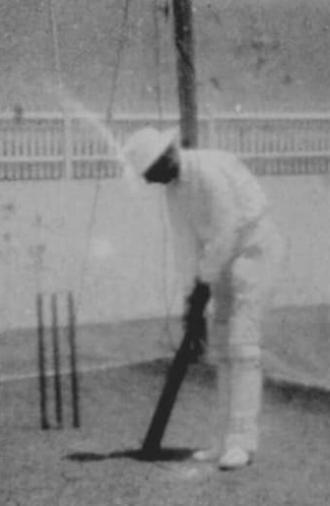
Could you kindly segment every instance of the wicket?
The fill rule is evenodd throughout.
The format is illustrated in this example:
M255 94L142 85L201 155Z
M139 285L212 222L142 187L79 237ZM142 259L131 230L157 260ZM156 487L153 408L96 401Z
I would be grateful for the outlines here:
M52 375L54 384L54 414L57 428L63 428L63 400L62 377L65 375L70 377L71 393L72 421L72 425L75 429L80 427L80 407L79 384L77 365L76 326L76 319L74 302L74 298L72 292L68 292L66 301L67 309L67 325L63 327L59 327L58 308L58 299L57 294L53 293L50 300L51 318L51 325L50 330L45 324L45 307L43 294L38 293L36 297L37 317L37 327L38 345L37 349L38 359L39 394L40 398L40 422L42 431L52 428L48 408L49 401L48 396L49 391L48 386L48 377ZM68 372L65 371L61 372L61 357L62 347L60 344L62 333L66 335L69 352L69 365ZM47 337L49 329L51 336L53 366L50 372L47 369Z

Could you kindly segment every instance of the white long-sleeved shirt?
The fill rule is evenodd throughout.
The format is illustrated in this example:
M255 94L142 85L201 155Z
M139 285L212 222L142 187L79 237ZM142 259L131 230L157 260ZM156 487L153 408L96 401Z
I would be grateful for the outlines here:
M235 155L217 150L180 150L180 179L167 185L166 192L170 222L174 237L175 253L179 272L183 277L184 292L189 292L196 277L206 282L211 283L216 281L223 267L235 253L238 237L248 227L260 219L267 211L267 200L259 184L255 178Z

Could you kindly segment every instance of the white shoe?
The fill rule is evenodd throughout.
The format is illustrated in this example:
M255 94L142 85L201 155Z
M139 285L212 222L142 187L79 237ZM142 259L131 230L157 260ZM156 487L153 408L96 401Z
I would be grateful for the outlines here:
M215 447L210 447L212 448L202 450L198 450L193 453L192 458L198 462L213 461L218 459L220 455L220 451L219 448Z
M252 463L253 457L253 453L246 450L238 446L234 446L229 448L222 456L219 461L219 468L222 470L233 470L237 469L242 468Z

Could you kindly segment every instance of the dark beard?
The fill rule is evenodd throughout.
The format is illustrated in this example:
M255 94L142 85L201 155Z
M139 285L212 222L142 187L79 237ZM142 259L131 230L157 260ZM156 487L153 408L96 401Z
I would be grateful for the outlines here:
M149 183L154 183L167 184L174 180L178 178L179 174L179 166L175 159L173 158L172 153L168 151L148 169L144 175L145 180Z

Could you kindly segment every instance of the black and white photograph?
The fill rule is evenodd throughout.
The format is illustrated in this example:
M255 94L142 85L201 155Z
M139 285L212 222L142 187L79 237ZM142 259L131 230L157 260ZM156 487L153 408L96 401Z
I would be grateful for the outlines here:
M0 0L0 506L328 506L330 501L330 4L329 0Z

